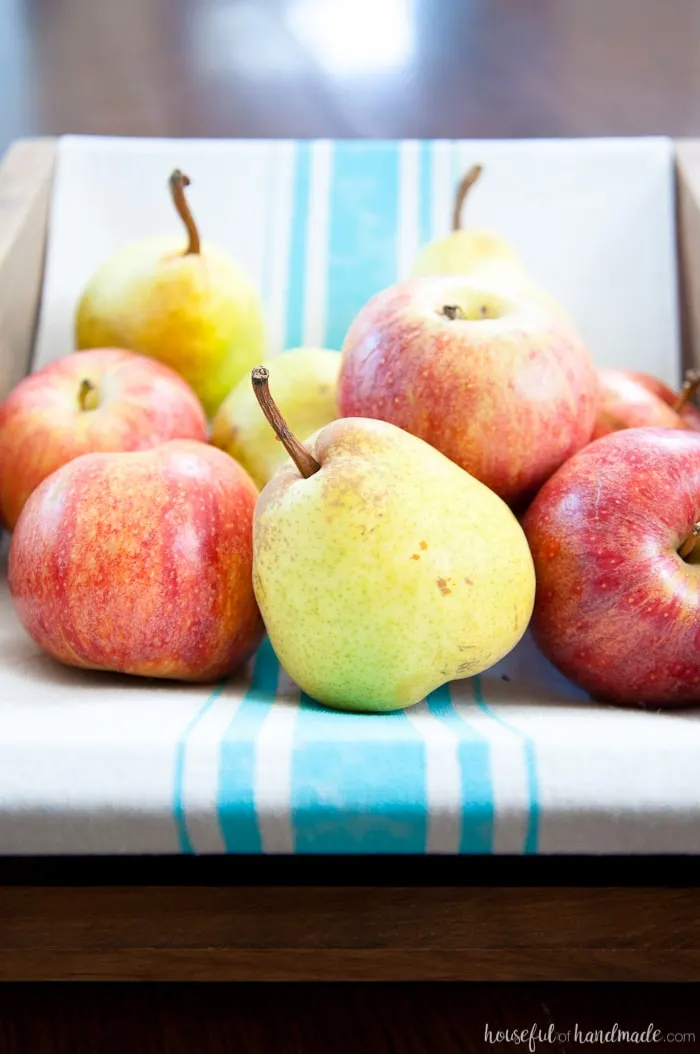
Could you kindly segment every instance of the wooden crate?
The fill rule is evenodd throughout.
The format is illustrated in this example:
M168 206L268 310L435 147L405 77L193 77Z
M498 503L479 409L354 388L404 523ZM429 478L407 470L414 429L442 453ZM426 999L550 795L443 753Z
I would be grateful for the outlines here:
M693 858L628 859L434 859L408 862L373 858L342 859L86 859L0 860L0 980L89 979L198 980L693 980L700 976L700 870ZM0 397L29 370L41 291L45 240L56 146L51 139L16 142L0 167ZM700 364L700 141L677 142L678 229L685 364Z

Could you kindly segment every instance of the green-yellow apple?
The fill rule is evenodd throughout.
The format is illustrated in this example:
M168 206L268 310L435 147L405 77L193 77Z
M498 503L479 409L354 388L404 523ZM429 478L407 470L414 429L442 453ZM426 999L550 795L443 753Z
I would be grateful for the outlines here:
M83 454L57 470L34 491L20 515L10 546L8 575L11 597L20 620L37 643L55 659L73 666L151 677L210 682L234 670L248 658L262 639L263 627L252 589L252 520L258 490L236 461L205 443L175 439L150 450L128 453Z
M545 480L567 459L590 440L598 408L598 378L591 356L567 315L522 292L504 292L459 276L431 276L408 279L378 293L363 307L349 329L343 347L338 389L339 416L377 418L393 423L431 444L516 507L530 499Z
M526 513L523 523L533 554L537 576L537 596L532 626L534 638L553 664L597 699L626 705L675 706L700 703L700 434L690 430L640 427L622 430L595 441L573 457L546 483Z
M12 529L30 493L52 472L75 457L90 452L143 450L173 438L207 440L207 424L203 410L193 390L171 369L151 359L112 347L66 356L25 377L0 406L0 518Z
M155 358L171 366L191 384L211 417L233 386L264 355L265 331L262 306L258 291L246 273L230 255L213 244L202 244L183 192L190 180L176 169L169 180L174 202L188 232L188 244L169 238L147 239L123 246L94 273L83 292L77 308L75 324L76 348L82 349L117 345Z
M390 711L409 707L449 680L473 676L496 662L514 647L526 630L535 598L533 565L526 539L513 513L499 497L429 445L393 425L367 419L343 419L327 424L302 444L291 433L272 400L265 367L253 371L253 381L262 409L292 458L262 490L255 513L253 578L256 595L273 648L285 670L306 693L326 706L355 711Z
M291 430L302 440L336 418L336 387L340 361L338 351L311 347L291 349L273 360L276 401ZM250 383L250 378L246 375L227 397L212 421L211 441L218 447L226 451L243 465L260 488L264 486L287 457L287 453L262 415Z

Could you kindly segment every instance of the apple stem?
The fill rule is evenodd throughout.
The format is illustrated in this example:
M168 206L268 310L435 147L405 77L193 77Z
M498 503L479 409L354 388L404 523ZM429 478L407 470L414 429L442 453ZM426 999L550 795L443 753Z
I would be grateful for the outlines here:
M696 522L678 550L679 556L684 559L690 555L694 549L700 536L700 522Z
M477 181L481 175L483 170L482 165L474 165L467 172L460 183L456 193L452 218L452 231L455 232L461 230L461 215L465 199L470 189Z
M199 233L185 196L184 188L190 185L190 179L177 168L171 175L169 180L170 190L175 207L188 232L189 240L184 255L200 254L200 240Z
M97 393L97 388L89 379L82 379L78 393L78 405L80 410L84 412L93 410L98 406Z
M263 365L253 368L251 375L253 388L259 404L267 420L291 457L300 473L304 478L308 478L320 470L321 466L290 430L283 418L269 390L269 372Z
M444 305L442 309L442 314L450 320L460 319L464 320L466 316L461 308L457 305Z
M673 408L679 414L688 402L693 398L700 388L700 370L693 369L689 369L685 375L683 387L676 403Z

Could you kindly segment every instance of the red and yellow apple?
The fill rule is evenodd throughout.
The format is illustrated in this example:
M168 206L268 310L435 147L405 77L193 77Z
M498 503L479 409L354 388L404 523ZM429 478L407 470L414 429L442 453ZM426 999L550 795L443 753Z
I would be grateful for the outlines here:
M611 369L600 369L601 401L593 437L594 439L621 429L633 427L654 427L685 428L700 431L700 412L690 401L700 384L700 377L693 371L688 371L682 392L675 392L659 379L645 372Z
M57 470L31 494L19 518L11 540L8 574L11 598L19 618L31 636L49 654L67 665L152 677L211 682L232 671L250 656L264 635L252 583L252 521L258 490L244 470L228 455L204 443L176 439L144 452L83 454Z
M131 451L149 448L175 437L203 441L208 437L205 414L193 390L173 370L154 360L120 349L98 349L64 356L23 379L0 405L0 519L12 530L29 495L53 471L79 455L92 452Z
M413 277L384 290L367 303L351 325L343 345L338 390L338 410L342 417L366 417L386 420L427 441L514 506L524 503L565 460L590 441L598 406L598 378L591 356L565 313L519 291L483 287L465 276Z
M628 705L675 706L700 702L700 434L685 429L641 428L623 430L597 440L575 455L543 486L522 521L536 565L537 587L532 633L543 652L557 668L597 699Z

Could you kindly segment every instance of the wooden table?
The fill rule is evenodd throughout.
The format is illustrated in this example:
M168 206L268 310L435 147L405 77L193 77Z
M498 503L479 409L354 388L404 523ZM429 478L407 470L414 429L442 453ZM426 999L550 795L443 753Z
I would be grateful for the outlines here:
M683 137L700 135L700 9L694 0L417 0L403 22L399 3L354 0L354 17L334 29L323 14L339 0L119 0L8 0L0 6L0 150L16 137L70 132L170 136L501 137L664 133ZM0 978L301 979L682 979L700 974L699 869L694 861L595 861L591 878L583 876L588 861L145 861L3 861L0 866ZM481 1049L486 1015L510 1028L575 1013L599 1027L583 997L511 995L505 1003L477 988L468 995L387 995L395 1018L426 1028L436 1051ZM382 1012L370 996L350 996L342 1008L338 994L319 1002L281 995L289 1049L320 1050L350 1050L363 1020L375 1023L375 1050L387 1049L377 1037ZM167 1008L170 1020L157 1035L169 1035L166 1050L184 1050L187 1014L201 1015L197 1042L207 1049L206 1036L226 1036L223 1012L234 996L156 996L147 1005ZM64 1041L79 1013L87 1014L97 1033L110 1006L113 1025L100 1050L133 1048L134 1002L105 997L61 1003ZM42 1049L42 1018L33 994L17 1000L19 1018L0 1002L0 1050ZM279 1049L279 1022L264 1013L268 997L236 995L251 1050ZM609 1004L613 1019L623 1007L641 1024L661 1012L650 995L643 1002ZM681 990L676 989L673 1028L688 1027ZM468 1003L471 1017L462 1031L445 1029ZM302 1007L307 1039L301 1045L291 1006ZM335 1006L344 1025L329 1025L328 1008Z

